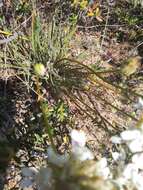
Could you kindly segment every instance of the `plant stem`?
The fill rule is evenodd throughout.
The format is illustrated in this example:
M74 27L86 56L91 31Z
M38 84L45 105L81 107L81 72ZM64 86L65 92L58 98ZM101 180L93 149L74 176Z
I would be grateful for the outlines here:
M56 152L56 148L53 140L53 136L52 136L50 127L48 122L47 115L47 108L46 110L44 105L43 107L43 100L41 99L42 95L40 89L39 81L39 77L37 75L36 84L36 91L38 95L37 103L38 102L39 102L40 107L43 117L43 121L45 129L49 137L49 139L51 143L51 145L54 151Z

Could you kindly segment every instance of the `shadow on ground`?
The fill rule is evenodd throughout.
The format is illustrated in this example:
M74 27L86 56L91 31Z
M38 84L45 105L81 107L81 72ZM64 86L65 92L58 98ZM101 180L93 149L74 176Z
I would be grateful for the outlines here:
M17 152L20 150L28 150L32 145L32 141L27 142L29 138L28 138L33 128L30 132L28 128L29 126L25 123L27 122L25 118L27 118L30 113L30 109L31 103L30 94L26 92L26 88L22 88L22 84L17 83L15 80L11 79L7 81L7 82L3 80L0 80L0 189L2 190L6 188L4 187L7 182L7 170L9 170L9 166L11 162L11 161L15 160L14 161L18 162L20 158L16 156ZM20 85L18 86L15 85Z

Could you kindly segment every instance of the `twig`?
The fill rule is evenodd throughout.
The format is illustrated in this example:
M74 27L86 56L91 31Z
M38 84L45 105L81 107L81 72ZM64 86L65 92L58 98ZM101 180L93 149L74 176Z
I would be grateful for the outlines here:
M73 96L71 92L70 95L66 92L64 91L69 98L71 99L73 99L71 100L75 102L75 98L76 99L81 103L87 108L92 111L92 112L97 114L101 119L103 121L111 126L112 126L113 129L118 129L112 125L107 119L102 116L96 108L94 109L80 99L76 96L74 94ZM80 105L78 104L77 104L78 106ZM95 118L94 119L95 121Z
M138 119L137 119L131 115L125 112L116 106L115 106L111 103L101 97L102 96L95 95L95 93L93 93L95 97L103 102L111 107L112 107L121 113L121 114L126 116L136 121L138 121ZM82 91L86 94L88 93L86 91Z
M126 25L110 25L106 24L108 25L97 25L89 26L85 26L77 25L77 28L83 28L90 29L98 27L106 27L104 26L109 27L115 27L128 26Z
M31 86L20 77L15 73L14 74L22 83L23 81L23 85L24 84L30 89L37 95L40 97L38 98L40 98L45 101L46 101L46 98L45 98L41 95L36 92Z
M140 43L130 51L129 56L131 56L136 49L143 44L143 41Z
M102 49L105 37L107 29L108 21L109 21L110 7L108 7L107 15L106 20L105 26L102 39L100 47L100 52L102 52Z
M21 35L23 33L19 32L15 32L13 35L7 38L0 40L0 44L5 44L6 42L6 44L14 40L19 36L17 35ZM23 38L26 39L28 38Z

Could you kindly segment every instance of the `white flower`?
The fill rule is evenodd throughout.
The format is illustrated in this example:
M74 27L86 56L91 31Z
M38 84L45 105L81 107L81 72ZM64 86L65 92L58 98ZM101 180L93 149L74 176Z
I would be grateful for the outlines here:
M123 176L118 178L115 180L115 184L116 182L120 188L120 189L124 189L122 188L126 183L127 181L125 177L123 177Z
M109 167L107 165L107 159L103 157L103 159L102 157L100 161L98 161L97 165L96 172L98 176L101 176L105 179L109 179L107 178L111 177L111 173Z
M133 130L129 130L123 131L120 135L123 140L128 141L129 141L140 138L141 136L141 132L139 130L135 129Z
M132 161L136 166L137 168L143 170L143 153L139 154L137 154L133 155L132 160Z
M112 156L114 160L115 161L119 160L121 156L122 155L118 152L112 152Z
M112 138L110 139L112 143L117 144L121 144L122 140L121 138L117 136L112 136L114 137L110 137Z
M72 149L72 157L76 160L85 161L86 160L90 160L94 159L94 157L91 151L86 147L76 147Z
M129 163L125 168L123 172L123 177L127 180L132 179L134 175L136 175L138 173L138 169L135 164L131 163Z
M99 167L103 169L107 166L107 159L105 157L101 158L101 160L97 163L101 166Z
M143 151L143 136L142 138L136 139L128 143L128 146L131 152L134 153Z
M73 129L71 133L72 145L72 156L73 158L81 161L90 160L94 159L94 157L91 151L86 147L85 148L86 141L86 137L84 132L82 131L74 130Z
M112 175L111 175L109 167L105 167L103 171L102 170L102 175L104 179L107 179L112 177Z
M71 135L72 143L72 147L78 146L83 147L85 146L86 142L86 137L84 132L83 131L73 130L72 129Z
M52 147L49 147L47 151L48 157L48 161L51 163L61 167L62 166L68 161L69 157L69 155L65 153L66 154L60 155L56 153L55 152Z
M134 173L132 180L133 183L137 190L143 190L143 174L141 173Z
M129 148L132 153L143 151L143 129L142 131L143 125L140 125L142 126L138 129L127 130L123 131L120 135L120 137L116 136L113 136L111 139L112 142L116 144L122 144L120 143L125 142Z

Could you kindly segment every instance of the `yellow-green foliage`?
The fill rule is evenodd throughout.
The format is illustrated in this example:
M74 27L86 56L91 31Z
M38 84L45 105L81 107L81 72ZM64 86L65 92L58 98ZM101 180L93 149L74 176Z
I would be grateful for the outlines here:
M88 0L73 0L73 4L72 5L76 7L79 6L80 6L81 9L85 9L86 8L88 4Z

